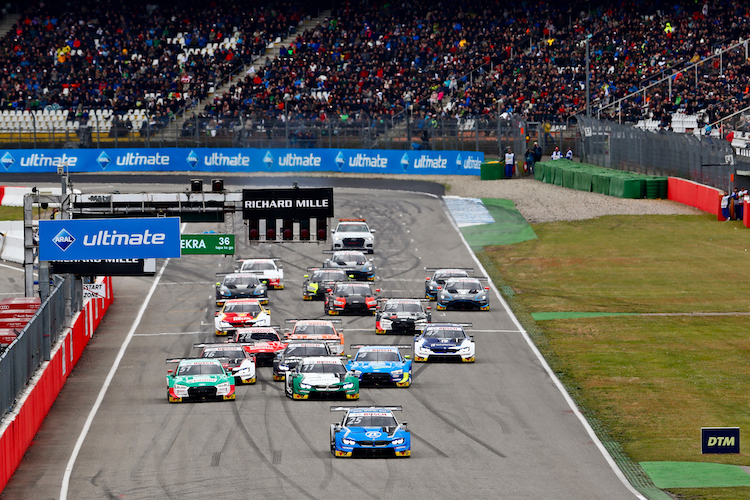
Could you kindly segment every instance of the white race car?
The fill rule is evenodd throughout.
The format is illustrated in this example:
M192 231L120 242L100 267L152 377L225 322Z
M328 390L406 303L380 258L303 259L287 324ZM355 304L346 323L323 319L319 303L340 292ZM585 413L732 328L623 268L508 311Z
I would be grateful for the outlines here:
M257 275L260 281L268 286L268 289L274 289L279 290L284 288L283 281L284 274L280 259L256 258L251 259L242 259L237 261L242 265L235 271L243 273L249 273Z
M374 236L375 230L368 227L365 219L339 219L339 223L336 228L331 230L332 236L332 250L345 250L350 249L361 250L366 252L372 254L374 250Z
M266 309L257 299L232 299L226 301L221 310L216 313L215 318L215 331L216 335L227 335L233 330L252 327L263 326L270 326L270 310Z
M465 333L464 326L472 326L467 323L457 324L428 324L421 334L415 337L414 352L414 361L423 362L430 360L458 360L471 363L475 362L475 343L473 338Z

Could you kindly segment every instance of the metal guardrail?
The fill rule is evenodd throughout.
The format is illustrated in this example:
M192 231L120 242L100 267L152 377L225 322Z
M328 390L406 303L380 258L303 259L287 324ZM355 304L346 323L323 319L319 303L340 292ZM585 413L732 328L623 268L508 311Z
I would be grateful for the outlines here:
M69 326L69 318L66 318L65 309L66 298L71 301L71 315L76 313L82 308L82 297L80 281L70 276L63 277L58 275L54 279L54 284L49 297L41 305L32 318L20 332L14 342L0 354L0 417L12 410L15 400L28 384L34 374L44 361L50 360L51 347L55 344L63 330Z
M656 132L645 131L635 127L576 115L579 133L577 137L576 150L583 162L603 167L655 175L673 176L691 180L728 191L731 186L731 174L735 173L734 152L730 144L725 139L664 131Z

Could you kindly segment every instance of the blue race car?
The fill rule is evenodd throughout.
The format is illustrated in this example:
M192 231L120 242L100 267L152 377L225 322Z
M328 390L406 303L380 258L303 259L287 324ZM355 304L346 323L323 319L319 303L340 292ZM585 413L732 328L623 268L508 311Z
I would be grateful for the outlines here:
M411 440L406 421L400 425L392 412L402 410L402 406L374 407L350 406L348 407L331 407L331 412L341 411L346 413L341 422L336 424L332 424L330 428L330 451L336 457L411 457Z
M477 310L486 311L490 309L489 298L489 288L482 285L479 278L449 278L443 287L438 287L438 292L436 308L439 311L444 311L448 309Z
M465 333L464 327L471 327L472 323L455 323L453 324L428 324L421 334L415 337L414 350L414 361L423 362L430 360L460 360L464 362L475 362L475 343L473 338Z
M394 385L398 387L409 387L412 382L412 362L409 355L403 357L398 349L411 349L413 345L351 345L350 349L358 349L357 355L347 365L347 369L359 378L361 385Z
M326 268L337 268L343 270L355 280L368 281L374 281L376 269L373 263L372 259L368 259L363 252L359 251L343 250L345 251L325 251L322 253L332 253L332 256L325 261L323 267Z

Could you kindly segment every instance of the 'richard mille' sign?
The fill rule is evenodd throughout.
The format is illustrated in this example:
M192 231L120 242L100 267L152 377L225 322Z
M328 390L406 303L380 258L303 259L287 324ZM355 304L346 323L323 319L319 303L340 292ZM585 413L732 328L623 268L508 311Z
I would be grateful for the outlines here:
M306 189L294 188L287 189L243 190L242 202L243 206L243 219L280 219L323 218L332 217L334 208L333 197L333 188L312 188Z

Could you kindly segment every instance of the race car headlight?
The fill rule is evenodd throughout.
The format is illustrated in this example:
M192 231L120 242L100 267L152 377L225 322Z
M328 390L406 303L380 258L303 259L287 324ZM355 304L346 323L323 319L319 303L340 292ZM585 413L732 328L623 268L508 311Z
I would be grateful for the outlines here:
M279 364L278 367L279 370L288 370L289 368L290 367L286 364Z
M393 445L400 445L404 443L405 442L404 438L396 438L398 439L394 439L392 442Z
M475 300L477 300L481 301L486 299L486 295L485 293L481 293L476 296Z
M372 262L369 262L363 266L363 271L371 271L373 267L373 266Z
M391 372L392 377L397 378L397 377L401 377L403 374L403 370L396 370Z
M370 235L366 235L365 238L366 241L373 241L374 239L374 235L373 237L370 233Z
M304 383L300 383L299 386L302 389L311 389L312 387L312 385Z
M435 286L434 284L430 284L429 283L428 288L430 291L434 291L435 290Z
M351 389L354 387L354 384L350 382L351 383L346 383L341 387L346 390Z
M353 439L347 438L343 438L342 441L343 444L351 446L356 444L356 441Z
M222 295L225 296L231 296L231 292L230 291L226 289L222 289L221 292Z
M230 322L225 321L221 321L220 324L220 326L224 328L228 328L232 326Z
M219 384L216 386L217 394L220 393L228 393L230 389L230 385L227 381L223 383Z
M362 371L357 370L353 370L353 374L358 377L362 374Z
M440 294L441 298L448 299L452 298L451 297L449 293L445 291L442 291Z

